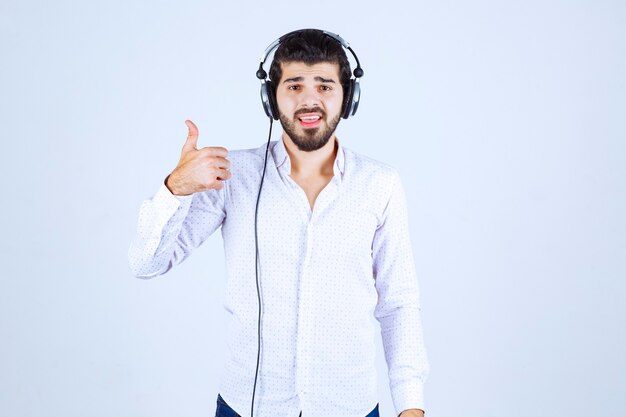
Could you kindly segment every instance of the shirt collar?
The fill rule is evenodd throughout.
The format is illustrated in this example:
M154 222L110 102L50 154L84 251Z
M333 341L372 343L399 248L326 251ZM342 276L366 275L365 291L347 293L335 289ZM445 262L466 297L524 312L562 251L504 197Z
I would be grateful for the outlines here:
M276 142L276 143L272 150L272 154L277 168L289 173L291 172L291 163L282 138ZM344 172L345 164L344 151L339 140L336 138L337 148L337 153L333 167L334 176L343 176Z

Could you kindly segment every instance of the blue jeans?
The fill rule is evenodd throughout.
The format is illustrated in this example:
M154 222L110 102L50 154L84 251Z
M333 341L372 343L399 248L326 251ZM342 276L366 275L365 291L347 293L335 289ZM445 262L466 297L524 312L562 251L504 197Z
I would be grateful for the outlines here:
M220 394L218 394L217 401L217 406L216 413L215 417L242 417L237 413L224 401ZM378 404L375 407L366 417L379 417ZM300 417L303 415L300 411Z

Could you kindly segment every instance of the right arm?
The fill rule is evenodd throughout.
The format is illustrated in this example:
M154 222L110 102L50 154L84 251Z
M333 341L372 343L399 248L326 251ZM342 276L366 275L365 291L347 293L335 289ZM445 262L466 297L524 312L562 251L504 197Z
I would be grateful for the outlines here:
M129 266L134 276L148 278L163 274L182 261L220 226L225 216L223 182L231 176L228 170L230 163L226 158L227 150L223 148L196 148L198 133L197 127L188 120L189 133L181 154L181 158L177 166L166 179L152 199L144 201L140 208L137 232L128 250Z

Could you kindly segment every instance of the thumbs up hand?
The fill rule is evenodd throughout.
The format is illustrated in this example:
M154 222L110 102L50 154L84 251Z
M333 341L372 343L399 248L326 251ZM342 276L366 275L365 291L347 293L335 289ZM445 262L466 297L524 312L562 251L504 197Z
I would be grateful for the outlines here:
M189 130L187 138L181 152L181 156L177 166L166 179L165 184L172 194L180 196L213 189L223 189L223 181L229 179L232 175L228 169L230 165L230 161L226 158L228 154L227 148L219 147L205 147L197 150L198 129L192 121L186 120L185 122Z

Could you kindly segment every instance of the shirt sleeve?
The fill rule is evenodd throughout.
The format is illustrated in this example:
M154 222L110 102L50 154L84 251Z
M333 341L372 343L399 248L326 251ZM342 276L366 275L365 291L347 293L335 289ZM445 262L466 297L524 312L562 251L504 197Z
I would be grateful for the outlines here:
M222 223L225 217L224 200L224 189L201 192L186 196L174 196L163 182L154 196L150 199L143 201L140 207L137 230L134 238L129 247L128 254L129 265L133 275L140 278L151 278L165 273L188 257L191 252L202 244Z
M406 409L415 408L425 410L424 405L423 386L429 372L429 366L423 338L419 292L410 238L405 194L398 174L394 172L391 183L391 189L389 198L373 240L373 269L378 298L374 314L380 324L385 357L387 365L391 393L397 416Z

